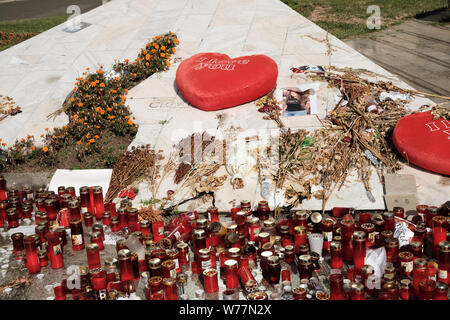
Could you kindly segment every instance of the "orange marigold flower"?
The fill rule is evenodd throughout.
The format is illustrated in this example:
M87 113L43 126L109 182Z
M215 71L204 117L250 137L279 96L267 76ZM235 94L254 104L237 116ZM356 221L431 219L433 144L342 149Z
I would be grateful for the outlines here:
M109 112L113 111L112 110L112 108L108 107L107 110Z
M147 61L145 64L148 68L149 64Z
M112 89L111 88L110 92L115 94L116 92L117 94L117 91Z
M166 50L166 47L165 46L161 46L161 50L164 51Z
M124 89L125 93L128 93L128 89Z
M146 54L145 58L148 62L150 59L150 55L148 54Z
M77 107L82 107L83 105L83 103L81 102L77 104L79 106Z
M35 146L33 146L35 145L31 146L31 150L35 150Z
M103 87L101 88L105 87L105 84L104 83L100 83L100 87Z
M28 134L27 139L30 139L34 136L29 135ZM1 138L0 140L1 142Z
M165 57L165 54L163 53L160 54L161 57Z
M74 103L75 99L73 97L70 99L72 103L73 101Z
M2 146L5 147L6 147L7 144L6 143L2 143Z
M124 102L126 99L127 98L123 95L122 94L121 98Z
M135 77L137 77L137 74L135 73L132 75Z
M73 117L75 120L78 119L79 115L78 117L78 114L75 114Z
M123 117L127 120L130 118L127 116Z
M41 134L40 137L43 138L44 136L44 134Z
M126 59L124 60L126 64L127 63L129 62L129 59Z
M169 61L166 62L168 63L166 63L169 68L170 66L171 65Z
M49 129L50 128L45 128L45 131L48 131Z
M99 135L95 135L94 137L95 139L99 139L100 138Z
M87 138L89 139L91 137L90 134L87 134L86 137Z
M77 141L77 143L79 146L82 142L81 141Z
M23 138L22 137L21 142L25 142L26 140L27 139Z
M175 37L174 42L175 44L179 44L179 40L176 38Z
M91 85L93 87L95 87L97 83L95 81L91 82L90 86Z
M133 121L132 120L128 120L128 124L131 125L133 125Z
M152 48L151 53L155 53L156 51L157 50L153 49Z
M90 143L94 143L95 141L95 139L90 139L89 141Z
M158 44L154 44L156 45L154 46L157 51L159 49L159 45Z
M101 70L97 70L98 75L99 74L103 74L105 72Z
M175 53L176 52L176 48L172 48L172 53Z
M43 152L47 152L48 151L48 147L44 146L46 147L43 147L42 151L43 149Z

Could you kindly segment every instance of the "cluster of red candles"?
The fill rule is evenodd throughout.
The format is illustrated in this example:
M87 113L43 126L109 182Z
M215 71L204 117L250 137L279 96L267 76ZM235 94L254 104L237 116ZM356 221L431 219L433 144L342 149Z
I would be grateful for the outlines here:
M321 263L328 262L332 270L328 278L329 286L315 295L314 299L349 300L378 299L388 300L433 299L439 300L446 299L450 268L450 244L448 237L448 203L440 208L422 205L406 216L402 207L394 208L393 212L355 214L351 208L336 208L326 217L306 211L287 212L286 218L275 221L266 201L260 201L254 210L249 201L241 201L240 206L230 210L227 224L221 222L217 208L211 207L201 216L196 211L181 213L166 224L162 221L152 222L138 218L138 210L132 207L130 200L122 200L118 209L114 203L104 203L102 187L81 187L77 197L74 188L59 187L57 193L40 189L34 191L29 188L6 188L6 182L0 177L0 227L16 228L24 218L35 219L36 234L25 236L19 232L12 234L13 251L17 259L23 259L30 274L35 274L50 261L51 267L56 269L64 267L64 250L86 251L88 265L80 268L80 285L74 288L66 278L55 290L55 299L65 299L69 293L73 299L104 299L113 297L120 293L133 293L137 281L145 279L145 297L150 300L173 300L183 298L187 277L185 273L188 269L199 278L207 294L219 293L219 282L227 288L223 295L242 289L249 299L265 299L269 296L261 290L283 284L289 297L298 300L311 299L307 282L322 271ZM134 234L145 248L145 259L127 247L125 238L116 242L117 257L105 259L103 269L99 252L104 249L105 225L113 232L127 230L127 234ZM367 249L385 247L387 266L380 278L377 286L373 267L365 262ZM396 218L411 224L414 236L407 245L399 246L399 240L394 237ZM316 233L323 236L322 252L315 252L307 237ZM292 275L299 276L300 285L290 288ZM57 229L50 227L55 219L60 223ZM70 248L65 234L70 229ZM256 280L258 271L263 275L260 283Z

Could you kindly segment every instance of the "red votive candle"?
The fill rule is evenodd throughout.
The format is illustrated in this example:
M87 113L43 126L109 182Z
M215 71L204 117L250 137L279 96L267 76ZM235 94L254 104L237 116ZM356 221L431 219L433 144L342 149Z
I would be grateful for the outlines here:
M86 227L90 227L92 226L94 222L93 221L93 216L91 212L86 212L86 214L85 212L83 216L84 222Z
M294 241L295 251L298 255L299 251L299 246L307 243L307 236L306 227L302 226L295 226L293 230L294 234Z
M90 239L91 243L93 243L97 244L98 250L104 250L104 244L102 238L101 233L97 231L95 231L90 234Z
M281 271L281 267L280 263L279 258L278 256L269 256L267 260L267 270L269 278L268 281L271 284L278 284L280 280Z
M70 218L72 219L76 219L81 218L81 211L80 206L78 200L71 200L70 202L69 200L68 206L70 213Z
M355 267L355 271L359 274L361 268L365 263L364 264L366 253L366 237L364 232L362 231L355 231L353 234L353 242L352 240L353 248L353 262Z
M57 219L57 215L58 211L57 204L58 200L56 199L46 199L44 202L45 211L47 212L49 221L50 220L53 221Z
M418 299L419 297L419 283L424 280L428 279L428 263L426 259L422 258L418 258L414 261L413 272L413 282L414 294Z
M203 271L203 277L204 289L206 293L213 293L218 292L218 271L215 269L209 268Z
M390 230L394 232L395 228L395 223L394 214L391 212L384 212L383 214L383 218L385 222L384 225L384 230Z
M24 250L24 234L19 232L18 232L11 234L11 237L13 245L13 254L16 258L17 259L23 254Z
M7 214L8 226L10 228L17 228L19 225L17 212L15 208L10 208L6 210Z
M98 245L95 243L91 243L86 246L86 248L88 263L89 269L96 269L101 267L100 255Z
M269 219L270 215L270 209L267 201L263 200L258 202L257 213L258 218L262 221Z
M109 226L111 223L111 213L108 211L104 211L102 219L102 223Z
M141 220L140 223L140 231L141 231L143 235L150 235L151 233L150 228L151 224L149 220Z
M438 246L441 241L446 241L447 237L447 217L441 216L436 216L432 219L432 223L433 251L433 256L437 258L438 250Z
M433 224L432 225L432 220L434 217L439 215L439 208L435 206L430 206L425 209L425 220L427 227L432 228Z
M219 221L218 208L216 207L210 207L207 209L207 213L208 219L210 222L214 222Z
M438 250L439 248L438 255L438 281L443 283L447 285L450 284L450 242L448 241L443 241L439 243Z
M391 237L393 238L386 238L385 240L386 258L386 262L394 264L394 266L397 266L398 262L399 248L399 241L397 238Z
M170 278L165 278L167 279L163 279L163 286L164 296L164 300L178 300L178 294L177 290L176 279Z
M123 228L128 226L128 222L127 209L125 208L119 208L118 210L117 208L117 213L119 221L120 228Z
M103 191L101 186L97 186L93 187L93 204L95 216L97 220L97 221L102 219L104 208Z
M436 281L428 279L424 280L419 283L419 299L422 300L434 300L435 291L436 287Z
M330 285L330 300L345 300L345 296L344 289L343 281L344 277L341 273L334 273L329 276Z
M225 276L226 289L236 289L238 286L238 265L237 261L232 259L229 259L224 262Z
M48 256L50 260L52 269L58 269L63 267L64 266L63 257L63 253L61 245L61 239L57 231L51 231L46 234L46 236L48 243Z
M176 266L174 261L170 259L166 260L161 263L162 278L164 279L169 278L175 278L176 276Z
M414 256L412 252L407 251L403 251L398 254L399 266L399 274L407 276L410 276L413 270L413 260Z
M412 298L412 285L411 280L407 279L402 279L400 282L400 293L399 293L401 301L402 300L411 300Z
M341 269L343 265L342 256L342 246L341 242L337 241L333 241L330 245L330 262L331 268L336 269Z
M90 201L90 194L89 187L85 186L81 186L79 190L80 194L80 207L82 214L83 214L89 211L90 212L92 212L92 207Z
M321 223L323 238L323 249L329 251L330 249L330 245L333 239L333 229L334 221L330 219L323 219Z
M286 269L283 269L281 272L281 278L282 282L285 281L291 281L291 279L290 270Z
M257 290L258 286L258 284L254 278L249 268L245 266L238 268L238 275L242 285L247 292L252 292Z
M434 297L434 300L448 300L448 289L447 285L441 282L438 282L436 286Z
M401 218L404 218L404 208L402 207L393 207L393 210L394 216Z
M162 249L170 249L175 243L177 241L185 237L185 232L186 234L188 230L181 224L179 224L165 237L160 241L160 245Z
M352 220L349 220L345 219L340 221L341 229L341 235L343 248L342 252L343 260L348 262L353 260L353 250L352 237L354 229L354 224Z
M135 208L130 208L128 209L127 210L127 216L128 226L132 232L137 231L138 229L139 222L138 221L138 210Z
M185 265L189 265L190 262L189 247L185 242L178 242L177 245L176 245L179 252L178 258L179 264L183 266Z
M160 221L156 221L152 222L152 229L153 239L157 242L164 238L164 223L161 219Z
M28 269L30 274L36 274L40 272L40 265L36 246L36 242L35 237L31 236L28 236L24 238L24 246L26 254L26 266Z
M82 220L80 219L71 219L70 222L71 235L72 243L72 248L74 251L78 251L83 250L85 246L83 230L82 224Z
M307 300L307 292L306 288L302 287L295 287L297 288L293 288L292 292L293 294L294 300Z
M120 223L118 219L118 217L113 217L112 219L111 217L111 222L110 227L112 232L116 232L120 231Z
M102 240L104 241L105 240L104 233L103 224L99 222L97 222L92 225L92 232L100 232Z
M127 249L123 249L118 252L119 269L120 273L121 281L128 281L128 280L132 281L134 277L133 274L133 269L131 261L131 252Z
M116 204L112 202L108 202L107 204L106 202L104 203L105 211L109 211L111 215L111 218L117 216L116 208Z
M365 300L365 289L363 284L359 283L352 283L351 286L351 296L350 294L351 300ZM341 298L340 300L342 300Z
M55 300L66 300L66 294L64 289L61 285L53 288L55 297Z

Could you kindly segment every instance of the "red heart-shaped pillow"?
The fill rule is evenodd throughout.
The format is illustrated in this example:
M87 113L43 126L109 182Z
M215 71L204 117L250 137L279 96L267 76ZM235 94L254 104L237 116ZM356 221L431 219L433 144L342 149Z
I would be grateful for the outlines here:
M429 111L409 115L399 120L393 132L393 142L400 154L408 161L418 166L431 171L447 175L450 175L450 121L440 118L435 121Z
M228 55L217 53L199 53L183 61L179 66L176 73L176 83L180 92L187 101L194 106L206 111L213 111L235 106L252 101L263 96L275 87L278 73L277 63L269 57L264 55L256 55L240 57L232 59Z

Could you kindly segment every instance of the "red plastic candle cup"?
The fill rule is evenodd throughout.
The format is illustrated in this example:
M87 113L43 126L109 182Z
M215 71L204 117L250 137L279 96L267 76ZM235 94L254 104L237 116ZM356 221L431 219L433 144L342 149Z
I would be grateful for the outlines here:
M224 262L225 276L226 289L236 289L238 286L238 265L237 261L232 259L229 259Z
M254 278L252 274L250 268L246 267L243 266L238 269L238 275L242 285L247 292L252 292L257 290L258 286L258 284Z
M383 216L380 214L374 214L372 217L372 222L375 226L375 240L376 244L381 245L379 246L384 246L384 242L381 236L381 233L384 231L388 231L392 232L392 230L386 229L384 228L385 222Z
M298 267L300 279L307 279L311 278L313 269L314 267L313 265L311 256L307 254L303 255L299 255L299 262Z
M294 300L307 300L307 292L306 288L302 287L296 287L295 289L294 287L292 291Z
M45 198L36 198L35 203L35 205L37 209L37 211L45 211L45 207L44 202L45 202Z
M170 278L176 278L176 266L174 261L170 259L168 260L166 260L161 263L161 271L162 277L163 279Z
M50 198L52 199L46 199L44 202L45 211L47 212L49 221L50 220L53 221L57 219L58 208L57 206L58 200L56 199Z
M343 260L346 261L353 261L353 248L352 237L354 229L354 224L352 220L342 220L340 221L341 229L341 235L343 248L342 253L343 251Z
M439 243L438 250L438 281L443 283L447 285L450 284L450 242L448 241L443 241Z
M413 260L414 256L412 252L407 251L403 251L398 254L399 266L399 274L407 276L410 276L413 270Z
M178 300L178 292L177 287L176 280L172 278L165 278L167 279L163 279L163 286L164 296L164 300Z
M340 269L343 267L342 252L342 246L341 242L337 241L333 241L330 245L330 262L331 268L336 269Z
M48 266L48 255L46 250L38 250L38 256L41 269L42 268Z
M285 262L288 264L293 264L295 260L295 253L294 246L292 245L287 245L286 247L285 245L285 250L284 254Z
M197 264L199 269L199 273L202 273L203 271L212 267L212 264L211 253L209 249L205 248L206 249L200 249L198 252L198 262Z
M150 276L153 277L157 276L162 277L162 272L161 259L157 258L152 258L147 261L148 269Z
M371 247L375 245L375 228L374 224L370 223L365 223L360 225L362 230L366 235L366 247Z
M171 249L166 250L166 254L168 258L169 259L173 261L175 265L175 271L176 273L180 273L181 272L181 268L179 263L179 259L178 259L180 254L179 250L175 248Z
M409 245L410 245L411 253L412 251L414 258L413 256L414 261L416 258L421 258L423 254L422 249L422 241L412 240Z
M71 219L70 222L71 235L72 243L72 250L77 251L83 250L85 246L84 237L82 223L82 219Z
M330 300L345 300L344 286L343 283L344 278L342 274L340 273L334 273L329 276L330 285Z
M432 226L433 248L433 256L437 258L438 250L438 246L441 241L446 241L447 237L447 222L448 218L443 216L435 216L432 220Z
M411 300L412 298L412 284L411 280L407 279L402 279L400 282L400 289L399 293L401 301L402 300Z
M247 216L245 211L239 211L236 213L236 217L235 221L238 226L241 226L246 224L246 222Z
M365 300L365 289L363 284L359 283L352 283L351 286L351 295L350 293L351 300ZM335 299L338 300L344 300L342 299ZM333 300L332 296L330 299Z
M434 300L448 300L448 289L447 285L441 282L436 283L436 287L434 295Z
M413 282L414 294L416 298L420 298L419 291L419 283L424 280L428 279L428 263L426 259L422 258L418 258L414 260L413 273Z
M17 228L19 225L17 212L15 208L10 208L6 210L7 214L8 226L10 228Z
M434 217L439 215L439 208L435 206L428 206L425 210L425 220L424 218L427 227L432 228L433 224L432 222Z
M120 223L118 219L118 217L115 217L111 218L111 225L110 223L111 231L114 232L119 232L121 228L120 227Z
M22 211L23 215L23 219L31 219L32 217L32 205L28 204L23 204Z
M307 236L306 227L302 226L295 226L293 232L294 230L294 241L295 251L298 255L299 251L299 246L307 243Z
M131 261L133 273L133 279L135 280L140 278L139 265L139 261L137 253L133 252L131 252Z
M281 272L281 276L282 282L285 281L291 281L291 277L290 272L288 269L283 269Z
M95 268L97 269L92 269L89 271L90 275L91 285L92 283L92 289L97 291L104 290L106 289L107 283L107 275L106 271L101 269L102 268Z
M61 243L62 242L58 232L54 231L53 231L46 233L46 236L48 244L48 257L51 263L52 270L53 269L59 269L63 267L64 267L63 254Z
M293 218L292 223L294 228L298 226L302 226L306 228L307 228L308 211L296 211L293 216Z
M184 242L178 242L177 245L176 245L179 252L178 259L180 266L189 265L190 261L189 246Z
M84 212L83 219L86 227L90 227L92 226L94 222L93 220L93 216L91 212L86 212L85 214Z
M334 221L330 219L323 219L321 223L323 238L323 249L329 251L330 249L330 243L332 242L333 238L333 229Z
M40 266L37 249L36 246L36 241L35 237L31 236L28 236L24 238L24 246L26 254L26 266L28 269L30 274L36 274L40 272Z
M148 284L147 286L149 293L153 294L160 293L158 294L162 294L164 293L163 288L163 281L162 277L158 276L153 276L148 279Z
M249 235L249 240L252 241L258 241L258 237L261 230L260 222L259 218L255 217L253 217L247 221L249 227L248 231Z
M117 213L119 221L120 227L121 228L123 228L128 226L128 220L127 209L125 208L119 208L118 210L117 208Z
M0 175L0 201L6 200L7 198L7 192L6 194L7 188L7 182L3 175Z
M231 208L230 210L231 216L231 218L234 222L236 219L236 213L240 211L240 208Z
M355 231L353 234L353 261L355 268L356 273L359 274L361 268L365 263L364 264L366 253L366 237L364 232L362 231Z
M193 232L193 243L192 241L193 249L194 253L198 254L198 250L207 248L207 244L206 237L207 235L205 230L201 229L195 229Z
M160 241L160 245L162 249L169 249L179 240L184 239L186 235L188 232L187 228L185 228L185 226L181 224L179 224L165 237Z
M68 202L68 206L70 213L70 219L77 219L81 218L81 211L79 203L77 200L72 200Z
M151 229L150 231L151 224L149 220L141 220L140 223L140 231L141 231L143 235L150 235L151 233Z
M160 220L161 221L156 221L152 222L152 229L153 239L157 242L158 242L164 238L164 222Z
M385 240L386 258L386 262L394 264L394 266L397 266L398 262L399 248L399 241L397 238L391 237L393 238L386 238Z
M105 225L106 225L110 226L111 224L111 213L108 211L104 211L102 219L102 223Z
M5 223L6 221L7 223L7 203L5 202L0 202L0 227L4 227Z
M436 287L436 281L429 279L425 280L424 280L419 283L419 299L422 300L434 300L435 291Z
M103 213L105 209L104 208L103 191L101 186L96 186L92 188L93 196L93 205L95 216L97 220L98 221L102 219Z
M371 221L372 215L369 213L367 212L363 212L359 214L359 224L361 225L365 223L370 223Z
M269 219L270 215L270 209L267 201L263 200L258 202L257 213L258 218L262 221Z
M123 249L118 252L118 254L119 268L121 281L128 281L128 280L132 281L134 277L133 274L133 269L131 261L131 252L127 249Z
M95 243L91 243L86 246L86 248L88 263L89 269L96 269L101 267L100 255L98 245Z
M92 208L91 204L89 187L85 186L81 186L79 190L80 196L80 209L82 213L83 214L87 212L92 212Z
M63 287L61 285L53 288L55 297L55 300L66 300L66 295Z
M281 267L280 263L279 258L278 256L269 256L267 260L267 266L268 278L269 276L268 282L271 284L278 284L280 281L281 271Z
M394 216L404 219L405 215L404 217L404 208L402 207L393 207L393 210Z
M209 268L203 271L203 277L204 289L206 293L213 293L218 292L219 288L218 287L218 273L217 269Z
M127 210L127 216L128 226L132 232L137 231L138 229L139 222L138 221L138 210L135 208L130 208L128 209Z
M103 224L99 222L97 222L92 225L92 232L99 232L101 235L102 240L104 241L105 239L104 235L104 231Z
M214 222L219 221L218 208L216 207L210 207L207 209L207 213L208 219L210 222Z
M13 245L13 255L17 258L21 257L24 251L24 234L19 232L18 232L11 234L11 237Z
M238 263L238 268L241 267L241 250L238 248L229 248L227 251L228 260L229 259L233 259L237 261Z
M384 212L383 214L383 218L385 222L384 226L384 230L389 230L394 231L395 229L395 223L394 214L391 212Z

